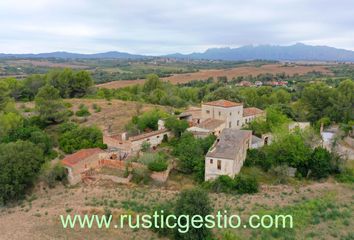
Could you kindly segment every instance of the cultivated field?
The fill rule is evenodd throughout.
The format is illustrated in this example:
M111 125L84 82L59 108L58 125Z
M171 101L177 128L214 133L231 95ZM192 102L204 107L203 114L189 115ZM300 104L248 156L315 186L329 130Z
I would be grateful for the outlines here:
M217 80L217 77L226 76L229 80L234 77L251 75L256 76L260 74L264 74L268 73L272 74L283 73L283 72L291 76L295 74L303 75L304 74L315 71L320 72L324 74L332 75L332 72L328 69L326 65L293 65L271 64L263 65L259 67L251 66L253 67L239 67L227 69L203 70L193 73L175 74L166 78L162 78L166 81L169 81L174 84L182 83L186 83L195 80L205 80L211 77ZM142 79L138 80L114 81L112 82L96 85L99 87L104 88L120 88L136 84L142 84L145 80Z

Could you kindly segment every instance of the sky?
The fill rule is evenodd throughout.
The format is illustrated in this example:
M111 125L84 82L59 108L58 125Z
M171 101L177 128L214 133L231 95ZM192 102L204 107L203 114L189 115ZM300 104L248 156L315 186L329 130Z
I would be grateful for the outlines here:
M60 51L65 51L81 53L93 53L111 51L119 51L137 54L158 55L178 52L182 53L201 52L209 48L220 47L237 47L245 45L259 45L263 44L280 45L290 45L299 42L314 45L324 45L347 49L354 50L354 0L206 0L53 0L0 0L0 53L34 53Z

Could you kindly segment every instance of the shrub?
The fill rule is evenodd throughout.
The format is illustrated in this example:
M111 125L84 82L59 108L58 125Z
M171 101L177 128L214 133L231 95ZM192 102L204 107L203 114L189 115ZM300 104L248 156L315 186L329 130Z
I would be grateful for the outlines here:
M237 192L241 194L249 193L251 193L249 194L258 192L259 186L259 185L255 177L243 175L241 174L235 177L235 183L234 187Z
M228 192L232 191L233 188L235 184L234 179L226 175L221 175L223 176L219 176L218 178L211 182L209 188L214 192L218 192L216 193L223 192Z
M79 106L79 110L75 113L76 116L81 117L87 116L91 115L87 107L88 106L86 106L82 104Z
M141 151L144 152L148 152L150 150L151 146L151 144L149 142L145 141L144 141L141 146Z
M96 113L101 112L101 107L94 103L92 106L92 107L95 111Z
M158 158L148 164L148 168L150 171L154 171L159 172L164 171L168 168L168 164L166 160L167 159L162 158Z
M310 176L317 179L328 177L330 173L331 173L333 168L331 160L331 154L325 149L321 147L318 147L314 149L313 153L312 153L308 163L308 166L311 171L311 175Z
M339 174L335 175L335 177L339 182L346 183L354 183L354 169L346 168L344 168Z
M148 169L140 168L135 168L137 169L133 169L132 174L132 182L139 184L140 183L147 184L150 180L150 173Z
M261 167L264 171L268 171L272 166L273 164L273 160L272 162L271 158L267 158L267 157L264 151L260 149L248 149L246 159L244 165L247 166L257 166Z
M61 182L66 183L67 177L65 169L60 163L58 163L53 167L49 167L49 169L44 173L43 178L44 182L51 188L55 187L55 183L60 181Z

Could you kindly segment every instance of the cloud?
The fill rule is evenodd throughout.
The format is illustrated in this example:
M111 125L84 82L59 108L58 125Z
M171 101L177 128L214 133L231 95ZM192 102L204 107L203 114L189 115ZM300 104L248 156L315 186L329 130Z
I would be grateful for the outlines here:
M238 46L252 44L275 44L286 45L298 42L332 46L343 48L353 49L354 23L354 2L350 0L327 1L323 0L250 0L246 1L236 0L172 0L168 1L156 0L107 0L103 1L91 0L63 0L59 1L45 0L2 0L0 4L0 52L11 52L15 53L30 52L45 52L62 50L89 53L114 50L145 54L166 54L164 53L202 51L209 47Z

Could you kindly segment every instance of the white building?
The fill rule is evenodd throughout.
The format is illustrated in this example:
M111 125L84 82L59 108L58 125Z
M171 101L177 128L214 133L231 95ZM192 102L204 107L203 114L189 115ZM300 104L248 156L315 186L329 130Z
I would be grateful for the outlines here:
M219 137L211 148L208 152L205 158L205 181L209 180L214 179L222 175L227 175L233 178L237 174L240 172L241 167L242 167L246 157L247 151L251 146L252 132L247 130L240 130L229 128L224 128Z

